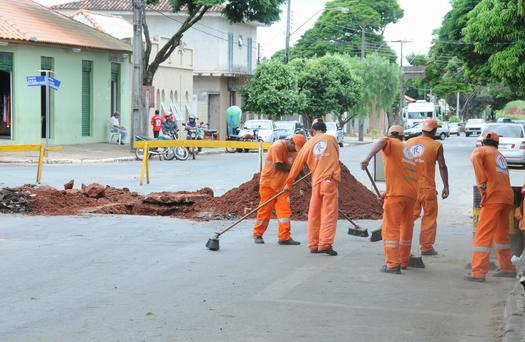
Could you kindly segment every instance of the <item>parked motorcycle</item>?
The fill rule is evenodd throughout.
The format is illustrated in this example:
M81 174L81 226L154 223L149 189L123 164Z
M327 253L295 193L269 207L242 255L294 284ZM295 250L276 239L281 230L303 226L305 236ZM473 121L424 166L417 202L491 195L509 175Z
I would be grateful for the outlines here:
M189 152L187 148L185 147L175 147L174 149L175 157L176 159L181 160L187 160L189 157ZM163 131L163 134L170 137L170 139L174 140L178 140L179 136L178 135L178 130L174 129L167 131Z
M172 160L176 157L175 153L175 149L171 148L160 147L158 148L150 148L148 152L150 158L154 156L159 156L160 160ZM171 140L172 138L168 136L163 135L156 139L143 136L135 136L136 141L143 141L166 140ZM143 160L144 153L144 149L140 148L135 150L135 155L138 160Z

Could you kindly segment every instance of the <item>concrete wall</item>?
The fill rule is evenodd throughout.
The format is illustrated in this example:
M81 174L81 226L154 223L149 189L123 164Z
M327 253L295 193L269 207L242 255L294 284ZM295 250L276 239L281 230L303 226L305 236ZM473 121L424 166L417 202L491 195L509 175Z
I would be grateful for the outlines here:
M62 82L60 90L56 91L54 95L53 116L51 120L51 131L53 136L50 142L57 145L91 143L107 141L107 128L111 105L110 93L111 77L111 67L110 52L84 49L79 53L75 53L69 48L28 45L11 44L0 47L0 52L13 52L13 87L12 91L13 117L13 134L10 140L0 138L0 144L36 144L42 142L41 133L40 87L27 87L26 82L26 76L39 75L38 71L41 67L41 56L54 57L54 77ZM85 138L81 133L81 84L82 60L89 60L93 61L92 118L91 136ZM129 56L126 55L121 63L121 73L120 78L122 122L124 126L129 127L129 110L130 106L129 85ZM122 53L115 56L122 58Z

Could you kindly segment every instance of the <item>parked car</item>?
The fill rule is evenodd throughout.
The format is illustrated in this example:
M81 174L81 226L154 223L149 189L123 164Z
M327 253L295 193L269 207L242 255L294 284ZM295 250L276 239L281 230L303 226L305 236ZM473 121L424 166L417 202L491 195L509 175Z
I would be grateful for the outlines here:
M302 134L308 138L308 134L306 129L305 129L303 124L297 121L275 121L276 130L278 139L286 139L290 138L295 134Z
M344 141L344 134L342 129L337 122L326 122L327 130L327 134L334 136L337 140L338 143L340 147L343 147Z
M445 140L450 134L448 123L444 122L439 124L435 134L434 139L436 139ZM422 121L411 128L405 130L404 132L404 136L405 140L407 140L418 136L422 134Z
M247 120L241 127L239 132L239 136L242 137L248 135L252 135L257 136L259 140L266 142L273 142L279 139L276 130L275 123L271 120Z
M497 121L497 123L511 123L514 121L510 118L498 118Z
M476 134L480 135L485 124L485 120L483 119L469 119L466 124L465 127L465 133L467 137L471 135L472 134Z
M460 124L458 123L449 123L449 130L450 130L449 134L451 135L455 135L460 136L460 130L461 132Z
M525 167L525 125L512 123L492 123L486 125L483 130L481 135L477 140L476 147L481 146L482 136L490 131L494 132L499 135L500 139L499 146L499 150L506 159L509 164L519 164Z

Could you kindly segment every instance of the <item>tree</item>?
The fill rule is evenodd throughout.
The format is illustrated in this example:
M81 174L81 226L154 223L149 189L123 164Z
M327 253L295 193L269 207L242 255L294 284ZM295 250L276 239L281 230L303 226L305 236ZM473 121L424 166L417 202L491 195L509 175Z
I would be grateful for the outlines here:
M365 30L366 43L365 47L367 53L375 52L381 54L394 61L396 56L392 49L386 44L382 36L385 28L388 24L396 22L404 15L396 0L332 0L326 4L325 10L315 24L313 28L307 31L291 51L291 58L304 58L319 57L329 54L342 54L359 55L361 51L361 38L362 30Z
M507 83L514 89L523 94L523 88L525 84L525 26L523 2L514 0L482 0L469 12L467 25L462 32L467 43L472 44L474 53L478 55L482 63L468 63L472 73L480 75L484 80L503 81Z
M344 116L344 113L349 111L357 105L361 100L361 90L363 86L362 81L353 71L343 57L330 55L327 55L320 58L292 61L292 66L298 75L298 83L300 91L306 101L303 110L303 114L310 120L320 115L324 115L330 113L334 114L342 127L351 120L353 116Z
M246 100L244 105L243 110L256 112L268 116L269 118L279 120L281 116L292 115L302 110L304 102L304 97L299 94L298 82L298 78L291 66L275 61L270 61L259 65L256 70L254 77L243 87L242 93Z
M399 121L398 115L391 111L399 95L399 82L400 72L398 66L389 62L387 59L378 55L367 56L363 61L355 57L348 59L351 67L363 81L363 95L360 102L354 108L360 115L365 116L369 113L373 113L383 110L387 112L389 124Z
M279 7L286 0L176 0L170 0L174 12L186 12L187 16L178 30L151 60L152 44L145 13L146 9L144 5L153 5L158 4L160 0L139 0L144 2L142 8L143 23L143 28L145 39L145 47L143 63L144 64L143 85L148 86L152 85L154 76L160 64L167 60L173 52L178 47L185 32L202 19L208 10L214 6L223 5L222 14L232 22L238 22L257 21L266 24L270 24L279 19L280 12Z

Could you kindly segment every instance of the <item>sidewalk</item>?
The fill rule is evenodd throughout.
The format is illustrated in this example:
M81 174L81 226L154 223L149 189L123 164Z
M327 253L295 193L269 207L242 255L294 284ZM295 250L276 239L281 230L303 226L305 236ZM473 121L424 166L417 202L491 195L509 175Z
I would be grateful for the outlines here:
M102 143L95 143L93 144L69 145L63 145L64 151L50 151L45 159L45 164L81 164L104 163L129 162L136 160L134 152L129 145L122 145ZM38 152L9 152L0 154L0 163L29 164L36 164L38 161ZM223 153L224 149L216 148L218 149L203 149L202 154L212 154Z
M375 140L370 137L365 136L364 139L364 141L360 141L359 142L358 137L350 136L345 136L344 141L345 145L361 145L370 144L374 142Z

